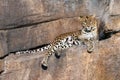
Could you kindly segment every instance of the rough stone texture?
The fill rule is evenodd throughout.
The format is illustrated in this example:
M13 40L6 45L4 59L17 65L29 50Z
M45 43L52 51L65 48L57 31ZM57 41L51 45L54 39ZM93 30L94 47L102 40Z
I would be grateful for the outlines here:
M0 31L0 56L2 56L8 51L7 48L7 37L6 39L7 35L7 31Z
M60 59L56 59L53 55L51 58L49 62L49 66L48 70L45 71L41 69L40 64L45 52L43 52L32 54L12 55L6 56L6 58L5 59L1 58L0 61L0 71L5 70L0 76L0 80L119 80L120 78L120 43L120 10L119 5L120 1L118 0L0 0L0 56L6 55L10 52L32 48L51 42L54 38L60 34L64 33L81 29L81 27L80 23L78 19L78 16L83 15L88 15L95 14L97 18L99 18L105 25L107 30L111 29L113 31L117 31L117 33L112 35L112 37L105 38L100 40L98 44L96 45L95 50L92 54L88 54L86 51L86 46L82 45L78 47L74 47L64 51ZM99 27L104 27L103 25ZM103 29L105 28L101 28L99 29ZM107 37L108 35L104 36Z
M120 1L118 0L111 0L111 8L112 6L111 11L111 15L119 15L120 13L120 5L119 7Z
M111 29L116 31L119 30L120 30L120 15L115 15L117 16L109 16L109 21L106 23L107 27L106 25L107 29Z
M43 58L44 52L39 54L39 53L28 55L29 54L23 55L25 54L18 56L20 55L11 55L5 59L6 67L5 65L6 70L6 74L3 74L1 78L1 80L8 80L9 78L13 80L119 80L120 78L120 53L119 55L120 49L119 50L120 40L120 34L113 35L110 39L104 40L98 43L98 46L96 46L96 50L91 54L88 54L86 51L86 47L83 45L82 45L78 47L74 47L67 50L66 52L62 53L62 55L60 59L56 59L53 55L50 59L49 62L49 66L48 70L45 71L41 69L40 64L41 59Z
M7 35L7 31L0 31L0 57L5 55L5 53L6 55L8 51L7 44L7 37L6 39ZM0 74L3 70L4 66L4 60L0 59Z
M88 10L85 5L85 1L83 0L1 0L0 3L0 29L14 28L28 25L33 24L37 24L41 22L44 22L54 20L56 19L68 17L81 15L86 14L88 14Z

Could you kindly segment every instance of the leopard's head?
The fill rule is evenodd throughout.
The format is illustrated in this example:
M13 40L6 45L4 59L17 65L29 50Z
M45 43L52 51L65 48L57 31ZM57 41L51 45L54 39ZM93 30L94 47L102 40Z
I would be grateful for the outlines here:
M82 30L83 33L91 33L92 32L97 33L97 29L98 23L97 18L96 20L95 16L91 15L93 16L89 15L91 16L80 16L80 19L79 17L82 27L83 27Z

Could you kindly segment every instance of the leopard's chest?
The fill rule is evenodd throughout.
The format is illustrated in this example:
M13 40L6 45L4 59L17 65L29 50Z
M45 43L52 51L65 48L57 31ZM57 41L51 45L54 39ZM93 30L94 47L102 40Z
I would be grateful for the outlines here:
M85 33L87 34L83 34L79 37L81 37L81 39L85 39L90 40L88 39L93 39L97 36L96 35L95 33Z
M58 40L58 44L66 45L67 44L72 44L74 40L73 36L68 36L64 38L59 41Z

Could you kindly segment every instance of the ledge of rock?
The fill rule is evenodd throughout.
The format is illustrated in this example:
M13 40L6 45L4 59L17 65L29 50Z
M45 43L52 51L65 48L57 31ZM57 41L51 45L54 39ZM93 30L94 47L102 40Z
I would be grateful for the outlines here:
M5 67L6 73L1 75L1 80L6 80L10 79L15 80L53 80L89 80L119 80L120 76L120 54L119 55L120 49L119 50L120 41L119 43L120 38L120 34L117 34L111 37L111 38L104 41L99 42L97 47L97 44L94 52L90 54L86 52L86 46L82 45L78 47L73 47L69 49L66 50L62 55L60 59L56 59L54 56L54 55L50 58L49 63L49 68L46 70L42 70L41 66L40 65L40 61L41 61L43 57L45 52L43 52L32 54L15 55L11 55L5 59ZM57 71L57 75L56 73Z

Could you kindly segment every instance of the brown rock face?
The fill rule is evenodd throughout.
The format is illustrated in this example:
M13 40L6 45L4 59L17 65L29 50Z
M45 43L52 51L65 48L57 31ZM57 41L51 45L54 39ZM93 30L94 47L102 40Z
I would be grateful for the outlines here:
M118 0L0 0L0 74L0 80L120 80L120 32L120 9L119 5L120 1ZM90 54L86 52L86 47L85 45L75 46L64 51L63 52L60 58L61 59L56 59L53 54L49 61L49 65L47 70L43 70L40 65L40 63L43 57L46 52L41 52L33 54L26 54L16 55L10 54L12 55L6 55L10 52L11 52L28 49L37 47L46 44L50 43L55 37L63 33L65 33L81 29L82 28L78 18L78 16L87 15L93 15L91 14L95 14L97 19L98 18L101 22L101 23L99 27L100 31L99 36L100 34L100 39L96 45L94 52Z
M12 1L6 0L7 1L1 0L0 3L1 4L0 7L1 16L0 19L0 29L14 28L19 27L35 24L39 24L39 23L53 20L61 18L69 17L73 16L77 16L81 14L81 15L89 13L88 12L88 11L86 7L85 6L84 0L74 0L76 1L70 0L62 0L64 1L58 0L51 0L53 1L47 0L34 0L36 1L32 0L10 0Z
M96 45L96 49L95 50L92 54L88 54L86 51L86 47L82 45L78 47L74 47L67 50L66 52L62 53L62 55L60 59L56 59L54 56L54 54L50 59L49 64L49 68L46 70L42 70L42 68L40 66L40 62L44 55L44 51L43 53L30 54L29 56L28 54L19 56L11 55L5 59L6 63L5 65L6 73L2 75L1 79L6 80L10 77L11 79L24 80L63 80L102 80L119 80L120 76L120 67L119 61L120 63L120 57L119 53L120 51L119 46L120 44L119 39L120 34L116 34L111 38L104 41L99 42L98 44L99 46Z

